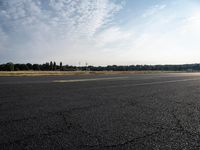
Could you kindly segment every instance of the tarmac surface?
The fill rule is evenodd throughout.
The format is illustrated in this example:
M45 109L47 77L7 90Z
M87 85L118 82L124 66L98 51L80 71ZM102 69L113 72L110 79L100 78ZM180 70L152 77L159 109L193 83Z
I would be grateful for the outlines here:
M75 150L135 150L154 150L163 149L190 150L200 149L200 73L170 73L166 74L127 75L93 75L71 76L33 77L0 77L0 149L21 150L25 149L38 150L42 149Z

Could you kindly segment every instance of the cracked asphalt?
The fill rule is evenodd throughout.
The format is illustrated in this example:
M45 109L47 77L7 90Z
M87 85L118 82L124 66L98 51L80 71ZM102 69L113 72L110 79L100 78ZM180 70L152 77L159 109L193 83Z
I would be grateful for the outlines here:
M131 75L96 75L74 76L36 77L0 77L0 150L21 150L25 149L30 150L50 149L67 150L132 150L157 150L161 149L188 150L200 150L200 73L165 73L161 74Z

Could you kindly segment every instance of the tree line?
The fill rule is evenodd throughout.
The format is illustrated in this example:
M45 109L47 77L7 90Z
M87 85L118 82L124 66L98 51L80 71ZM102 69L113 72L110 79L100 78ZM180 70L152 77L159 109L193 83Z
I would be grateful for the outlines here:
M25 64L15 64L11 62L4 64L0 64L0 71L25 71L29 70L40 71L78 71L76 70L85 71L89 70L92 71L200 71L200 64L193 64L173 65L139 65L119 66L115 65L101 66L77 66L63 65L61 61L59 64L56 64L56 62L51 61L43 64L33 64L29 63Z
M62 65L62 61L58 66L55 61L53 62L52 61L42 64L33 64L29 63L25 64L15 64L11 62L5 64L1 64L0 67L0 71L26 71L30 70L41 71L59 71L57 70L61 71L65 70L65 69L67 65L65 66ZM67 68L70 69L73 67L71 66L69 67Z

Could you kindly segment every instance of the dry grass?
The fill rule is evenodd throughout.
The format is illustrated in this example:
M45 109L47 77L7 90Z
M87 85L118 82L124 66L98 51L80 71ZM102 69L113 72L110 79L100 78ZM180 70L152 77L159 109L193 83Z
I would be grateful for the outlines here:
M78 75L99 75L103 74L107 75L124 74L145 74L162 73L172 73L168 71L0 71L0 76L61 76Z

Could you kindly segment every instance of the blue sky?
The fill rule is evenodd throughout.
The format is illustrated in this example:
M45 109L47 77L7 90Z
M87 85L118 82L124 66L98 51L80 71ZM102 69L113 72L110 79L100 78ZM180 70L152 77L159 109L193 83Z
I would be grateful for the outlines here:
M0 63L10 62L21 63L31 62L32 63L42 63L52 60L57 62L61 61L66 64L78 65L80 61L83 66L86 62L91 65L110 65L115 64L119 65L142 64L173 64L196 63L200 62L200 0L45 0L0 0Z

